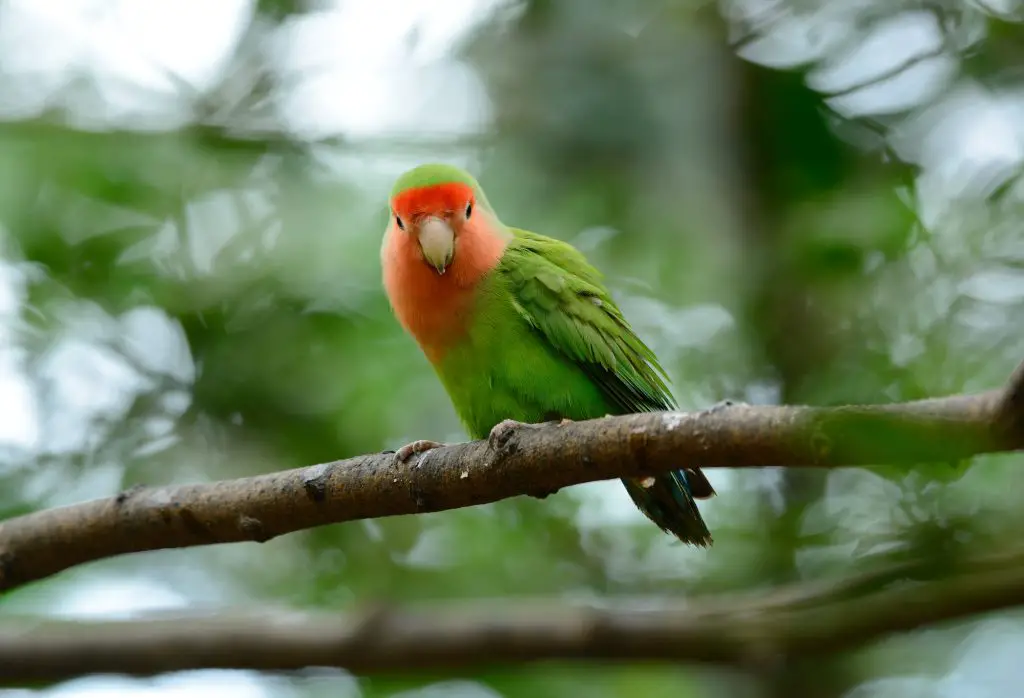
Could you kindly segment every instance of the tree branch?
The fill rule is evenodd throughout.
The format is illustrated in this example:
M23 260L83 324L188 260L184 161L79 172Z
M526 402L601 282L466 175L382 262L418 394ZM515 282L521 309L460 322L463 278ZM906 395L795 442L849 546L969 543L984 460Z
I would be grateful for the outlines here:
M789 591L791 602L780 604L774 594L744 605L728 597L701 599L700 604L637 608L617 602L616 609L576 606L564 601L495 601L428 609L379 607L348 614L277 612L104 622L36 621L0 628L0 681L59 680L90 673L148 675L171 671L210 668L267 670L293 670L311 666L338 667L361 674L449 670L502 663L560 660L663 661L762 666L789 656L811 658L857 648L879 638L1024 603L1024 553L1019 552L959 566L952 577L920 584L906 584L854 598L827 588L813 592Z
M486 440L457 444L431 451L403 465L389 453L368 455L276 473L219 482L159 488L137 488L113 497L33 513L0 523L0 591L43 578L79 564L133 552L244 541L265 541L280 535L322 525L361 519L446 510L493 502L518 495L547 493L585 482L658 473L690 464L706 467L819 467L947 461L982 453L1024 449L1024 421L1017 412L1024 370L1019 369L1008 389L889 405L825 407L739 405L700 413L661 412L619 416L560 425L521 427L500 448L492 449Z

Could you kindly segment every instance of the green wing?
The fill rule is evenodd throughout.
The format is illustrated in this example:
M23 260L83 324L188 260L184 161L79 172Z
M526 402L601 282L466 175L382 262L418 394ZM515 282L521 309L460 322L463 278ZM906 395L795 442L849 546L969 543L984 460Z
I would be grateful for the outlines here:
M558 350L581 367L624 413L674 409L675 405L666 383L668 379L652 351L635 335L603 284L600 273L588 263L583 255L567 243L511 227L514 236L503 256L499 269L509 282L516 310Z

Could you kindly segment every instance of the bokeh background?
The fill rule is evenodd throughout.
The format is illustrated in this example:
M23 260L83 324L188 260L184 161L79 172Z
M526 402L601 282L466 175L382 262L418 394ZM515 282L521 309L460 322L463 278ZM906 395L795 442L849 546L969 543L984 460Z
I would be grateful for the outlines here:
M0 518L115 493L134 484L199 482L266 472L389 448L416 438L465 439L435 374L392 317L381 289L379 251L391 182L402 170L429 159L461 164L476 173L506 222L571 241L601 268L627 315L664 362L681 407L697 409L726 398L758 402L884 402L996 387L1024 354L1024 4L1013 0L734 0L730 2L535 0L319 0L3 0L0 14ZM141 554L91 564L0 597L0 616L119 618L160 611L276 606L339 611L366 599L417 601L535 596L682 598L847 574L890 562L1014 542L1023 528L1019 455L905 469L709 472L720 497L701 505L717 544L708 551L684 548L643 519L616 481L574 487L544 501L522 498L464 510L336 525L255 544ZM252 672L189 672L144 680L104 676L3 692L2 696L310 696L426 698L684 696L994 697L1024 683L1024 616L1008 612L885 641L834 661L790 662L756 673L693 667L508 667L451 679L385 677L365 681L331 669L270 676Z

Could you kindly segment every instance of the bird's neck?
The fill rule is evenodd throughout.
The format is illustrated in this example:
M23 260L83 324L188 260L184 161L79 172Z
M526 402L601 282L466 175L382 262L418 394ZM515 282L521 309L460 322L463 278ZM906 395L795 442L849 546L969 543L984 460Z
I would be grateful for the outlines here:
M400 324L415 339L430 361L436 365L441 361L448 350L463 338L471 320L480 282L497 267L508 243L508 238L484 227L486 222L482 220L473 227L466 226L457 238L454 258L444 274L439 274L423 260L414 237L393 228L386 237L382 251L383 282L391 305Z

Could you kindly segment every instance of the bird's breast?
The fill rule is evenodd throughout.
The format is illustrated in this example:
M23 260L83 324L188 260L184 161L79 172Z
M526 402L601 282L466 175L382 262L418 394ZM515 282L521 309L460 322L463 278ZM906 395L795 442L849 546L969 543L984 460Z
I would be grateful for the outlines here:
M473 300L473 289L458 285L454 276L447 273L439 274L420 259L411 259L409 255L395 255L384 259L383 276L385 290L397 319L401 325L416 341L432 363L438 363L450 347L459 342L465 335Z

